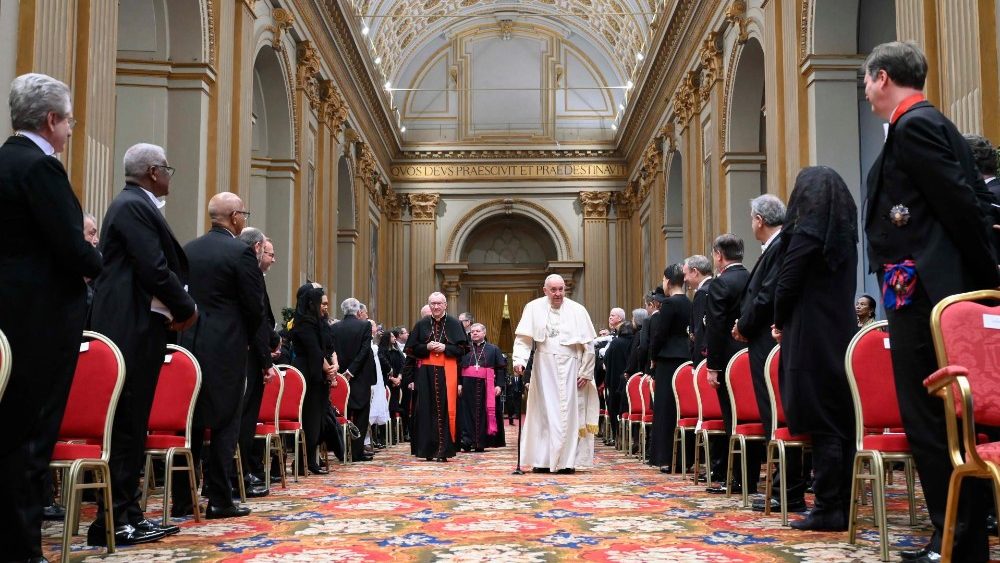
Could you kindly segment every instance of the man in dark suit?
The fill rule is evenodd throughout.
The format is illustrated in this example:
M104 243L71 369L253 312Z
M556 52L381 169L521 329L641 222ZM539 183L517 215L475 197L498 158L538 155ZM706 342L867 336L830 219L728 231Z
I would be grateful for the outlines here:
M173 332L189 328L197 319L196 304L184 289L187 282L187 259L161 212L163 202L158 199L168 194L173 171L161 146L142 143L129 148L124 155L126 185L110 206L104 220L100 238L104 269L96 281L92 317L93 329L111 338L119 347L125 360L126 378L115 414L109 463L110 467L116 544L128 545L153 541L180 531L177 526L162 527L146 520L139 505L141 495L138 485L143 463L149 416L167 343L177 338ZM106 533L103 518L98 518L88 529L88 544L106 545Z
M928 320L933 306L947 295L1000 285L996 262L991 255L988 224L975 192L984 185L967 144L951 122L922 97L927 70L926 58L913 44L894 42L876 46L864 63L865 94L875 114L890 121L886 141L867 178L868 196L865 224L871 272L882 276L885 308L888 320L896 388L906 433L915 458L928 509L935 530L928 545L923 550L900 553L905 560L939 561L949 478L952 471L941 399L928 394L921 381L938 368ZM966 480L958 512L953 561L975 562L988 560L988 546L984 523L987 492L981 480Z
M209 501L206 513L208 519L246 516L250 509L236 505L232 499L232 475L233 458L238 440L242 398L244 391L248 350L263 319L264 280L253 250L236 237L245 226L249 212L244 209L242 200L233 193L223 192L213 197L207 206L212 225L211 231L184 246L190 265L191 294L199 306L199 318L194 327L183 334L181 343L192 351L202 367L203 381L194 416L192 448L196 465L202 457L202 440L206 429L210 430L211 445L205 460L205 487ZM182 479L174 484L174 515L189 514L192 507L187 481Z
M378 381L371 346L371 323L356 317L361 310L361 304L356 298L347 298L341 304L343 319L331 327L333 346L340 367L345 369L339 373L346 377L350 383L350 393L347 410L347 417L352 420L360 432L360 437L351 441L352 461L372 461L373 455L364 452L364 438L368 431L371 394L371 387Z
M264 390L264 382L278 375L273 363L271 342L278 338L275 329L276 322L272 310L268 294L265 286L263 294L263 319L253 336L248 356L246 375L247 379L242 408L239 439L245 484L246 495L253 498L266 496L269 492L269 485L263 481L264 469L262 460L263 446L259 440L255 440L256 427ZM261 230L251 227L245 227L238 237L251 248L256 256L260 271L264 276L275 261L274 246Z
M708 290L713 277L713 265L711 260L703 255L694 255L685 259L683 267L685 284L689 291L693 291L691 321L689 325L689 333L691 344L691 360L695 367L707 357L707 349L705 343L705 319Z
M102 271L99 252L84 239L82 210L62 164L54 155L64 149L74 124L70 92L66 84L42 74L24 74L11 83L10 102L11 122L15 132L0 148L0 232L5 248L0 254L0 329L8 337L14 362L0 407L0 426L6 431L0 449L0 554L6 559L42 560L41 537L44 480L59 431L79 353L79 347L87 309L85 278L95 278Z
M708 381L717 390L724 421L726 446L730 435L732 414L725 379L725 373L729 360L744 346L733 338L732 330L739 315L743 293L750 274L742 264L744 245L741 238L728 233L717 237L713 243L713 258L718 275L708 288L705 313ZM714 467L722 468L727 455L726 448L717 446L713 448L713 473L717 476L722 471L716 471ZM726 493L726 484L708 487L707 492L715 494ZM750 492L754 492L755 484Z
M993 249L999 263L1000 261L1000 181L997 177L998 165L997 161L998 157L996 149L988 139L979 135L965 135L966 141L969 145L977 168L984 182L987 193L976 191L981 207L986 206L986 217L992 224L992 237Z
M781 200L769 193L753 199L751 203L751 226L755 239L762 244L762 254L754 266L742 298L740 316L733 330L733 338L748 345L750 367L756 400L766 436L772 435L771 420L772 415L766 381L768 377L765 368L767 357L776 344L771 332L774 315L774 294L784 249L784 241L781 230L785 215L785 205ZM786 474L789 479L787 485L789 510L795 512L805 512L804 495L804 484L801 478L800 456L790 455ZM750 481L757 482L762 447L758 443L748 455L748 467L752 467ZM775 478L773 482L772 507L778 510L779 472L775 472ZM763 511L765 507L763 498L753 502L754 510Z

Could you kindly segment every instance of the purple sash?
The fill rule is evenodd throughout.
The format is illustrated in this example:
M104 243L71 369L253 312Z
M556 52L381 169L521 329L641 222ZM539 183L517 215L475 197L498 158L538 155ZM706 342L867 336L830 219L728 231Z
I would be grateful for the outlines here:
M486 379L486 398L485 403L487 414L487 434L492 436L497 434L497 430L496 413L494 391L495 383L495 373L493 368L476 366L470 366L462 368L461 376L482 379Z

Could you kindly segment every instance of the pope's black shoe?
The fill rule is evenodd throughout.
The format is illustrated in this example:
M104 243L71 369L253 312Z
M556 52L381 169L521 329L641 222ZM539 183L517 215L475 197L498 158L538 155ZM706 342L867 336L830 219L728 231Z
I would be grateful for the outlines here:
M138 530L143 531L160 531L164 532L165 536L170 536L179 533L180 529L178 526L174 525L161 526L147 519L145 519L131 524Z
M118 525L114 530L115 546L133 545L152 542L164 538L167 534L163 531L143 531L130 524ZM91 525L88 531L88 536L87 543L91 546L107 546L105 528L103 525L99 525L95 523Z
M239 506L234 504L228 507L218 507L211 505L207 506L206 515L206 519L217 519L241 517L249 515L252 511L247 507Z

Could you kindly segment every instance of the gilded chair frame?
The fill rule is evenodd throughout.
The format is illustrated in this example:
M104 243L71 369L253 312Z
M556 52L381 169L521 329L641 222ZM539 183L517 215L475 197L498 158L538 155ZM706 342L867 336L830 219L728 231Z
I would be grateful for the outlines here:
M195 369L195 382L188 410L184 438L184 446L164 449L145 449L145 468L142 486L141 508L145 511L149 494L155 491L153 464L153 459L163 458L165 463L163 495L164 493L162 525L167 526L169 517L173 478L173 472L178 471L186 471L188 475L195 521L200 522L201 518L196 482L195 466L191 449L191 432L193 418L202 381L202 374L200 365L192 353L185 348L169 343L166 348L176 354L182 354L190 359ZM185 466L176 467L174 463L177 455L182 456L186 462Z
M395 433L395 444L399 444L403 442L403 431L402 410L403 406L402 397L402 385L396 389L398 397L397 400L398 407L395 416L393 416L392 423Z
M639 423L639 458L641 462L646 462L646 445L650 431L651 433L652 422L647 422L646 418L647 412L646 408L648 404L652 413L652 406L655 399L655 381L651 375L645 374L641 378L639 389L642 402L642 417ZM644 395L644 388L649 392L649 400L647 401Z
M2 398L9 379L12 368L13 357L9 342L5 334L0 330L0 398Z
M289 435L293 437L293 481L297 483L299 474L300 454L304 455L307 450L304 429L302 425L303 419L303 407L305 394L307 385L304 374L299 370L293 366L285 364L280 364L275 366L283 380L281 397L280 395L278 410L281 410L281 402L284 398L285 387L284 379L288 377L289 370L294 376L298 377L302 386L302 392L299 399L297 421L300 426L297 430L284 430L278 429L279 436L284 436ZM282 461L283 467L287 468L287 462L283 456Z
M687 468L686 457L686 442L687 430L694 432L694 429L683 428L680 426L681 414L681 403L679 395L677 391L677 381L681 372L684 368L693 366L691 361L686 361L676 368L671 377L671 389L674 399L677 413L672 441L672 447L671 466L673 473L678 473L677 468L677 455L679 446L681 459L680 474L685 477ZM691 373L692 381L694 377L693 369Z
M1000 468L994 463L983 459L976 449L977 439L974 416L959 416L955 404L960 401L963 413L975 413L971 386L965 368L954 366L949 371L938 376L939 371L925 382L929 393L942 398L944 402L949 454L954 469L950 477L942 542L942 561L950 561L952 556L962 481L968 477L992 480L996 506L1000 506ZM1000 301L1000 290L978 290L946 297L933 307L931 314L931 328L938 365L943 370L950 365L941 324L942 317L947 307L961 302L989 300Z
M865 492L864 482L872 482L873 521L879 532L880 556L882 561L889 561L888 529L886 510L886 470L895 462L903 462L908 494L910 525L916 525L915 497L914 493L915 477L915 463L911 452L885 452L864 448L864 438L866 434L861 399L852 362L854 352L861 340L868 334L874 331L885 332L888 339L888 322L883 320L872 323L859 330L850 342L845 355L845 368L854 406L856 450L852 468L852 487L848 535L849 543L853 545L857 543L859 494L864 498Z
M99 341L108 346L115 356L117 367L116 381L109 401L102 441L100 458L50 461L49 468L61 473L62 489L61 497L66 507L62 541L63 561L70 561L70 545L71 537L79 532L79 516L82 491L86 489L99 489L103 491L103 502L107 550L109 554L116 552L114 532L115 528L112 512L112 502L110 486L110 470L108 465L114 417L125 379L125 368L124 359L118 347L107 337L99 333L91 331L83 331L82 340ZM95 474L95 483L79 483L82 472L92 470Z
M625 416L619 416L620 443L623 451L626 456L631 456L632 441L632 431L635 421L631 420L633 411L632 398L629 394L629 383L635 378L639 378L637 383L638 397L641 407L642 395L642 391L641 378L645 376L641 372L637 372L627 378L625 382L625 397L627 400L628 409Z
M345 390L345 399L342 405L332 404L333 400L331 396L331 403L347 421L346 405L349 401L350 393L350 384L346 377L340 374L335 375L338 386L343 385ZM342 465L346 465L350 463L351 455L351 443L348 439L348 435L347 424L339 424L344 448ZM329 450L327 449L325 453L325 457L329 468Z
M281 437L279 433L279 414L282 397L284 390L284 378L279 376L279 389L274 411L270 422L274 428L274 432L261 435L255 432L254 438L264 440L265 444L263 455L263 464L265 473L264 486L269 492L271 483L271 465L272 455L276 455L280 462L278 467L282 488L287 488L287 483L285 467L285 453ZM237 446L237 455L241 455ZM240 464L239 458L236 464ZM242 482L242 475L240 481Z
M695 390L698 401L699 419L696 429L695 443L694 447L693 482L697 483L700 471L699 446L703 447L706 463L706 483L711 480L710 436L725 435L725 430L707 430L702 427L704 420L704 407L699 386L697 380L698 374L704 365L707 372L707 360L702 360L693 372L693 376L695 380Z
M770 375L773 363L777 360L781 345L776 345L769 354L765 362L765 380L771 408L771 426L772 431L767 446L765 471L764 514L769 517L771 510L771 497L773 474L772 466L776 464L778 466L780 486L779 493L779 503L783 525L788 525L787 475L786 470L787 448L800 448L800 455L804 456L806 451L811 450L811 443L803 440L784 440L776 438L776 433L778 429L777 412L778 391L774 388ZM777 459L773 456L777 452Z
M727 365L725 375L727 386L727 393L731 408L732 415L731 419L726 478L727 487L726 494L727 498L732 497L732 487L728 485L733 481L733 461L734 455L739 455L740 460L741 480L742 491L741 498L743 508L749 508L748 471L746 456L748 442L757 442L766 443L768 437L761 435L752 435L739 433L735 430L740 424L737 414L737 407L736 398L731 381L732 374L734 366L741 356L749 356L748 348L743 348L731 357ZM747 374L753 383L748 363ZM756 422L760 422L758 412L758 418ZM754 397L754 404L756 407L756 401Z

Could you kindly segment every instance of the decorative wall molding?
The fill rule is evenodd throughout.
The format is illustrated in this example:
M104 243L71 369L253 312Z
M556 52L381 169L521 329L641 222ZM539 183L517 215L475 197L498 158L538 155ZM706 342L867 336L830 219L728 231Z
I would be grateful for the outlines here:
M612 194L611 192L582 191L579 195L581 204L583 211L584 219L607 219L608 207Z
M436 210L440 197L438 193L431 193L424 192L420 193L408 194L412 218L419 221L432 221L436 220Z

